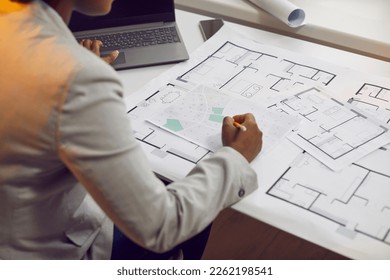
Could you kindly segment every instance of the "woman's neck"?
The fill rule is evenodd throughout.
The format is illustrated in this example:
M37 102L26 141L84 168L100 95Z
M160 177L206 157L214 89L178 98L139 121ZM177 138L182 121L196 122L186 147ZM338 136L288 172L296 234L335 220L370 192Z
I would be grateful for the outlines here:
M46 2L54 9L58 12L58 13L63 19L66 24L69 24L73 9L73 0L43 0Z

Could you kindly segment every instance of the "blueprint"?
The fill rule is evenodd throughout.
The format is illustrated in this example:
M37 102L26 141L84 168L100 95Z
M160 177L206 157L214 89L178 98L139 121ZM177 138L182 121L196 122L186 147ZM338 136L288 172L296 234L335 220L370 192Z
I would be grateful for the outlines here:
M382 121L386 123L390 123L390 89L382 86L368 83L364 83L358 91L350 98L348 102L354 105L359 108L371 113L375 116Z
M351 153L355 148L346 149L344 145L354 147L364 144L365 139L373 139L387 133L390 117L388 104L390 81L370 76L311 57L255 42L242 37L224 26L220 31L193 53L189 61L179 64L157 77L138 91L127 98L128 116L134 131L134 135L145 152L155 172L160 176L169 180L182 179L200 161L211 156L219 144L208 146L200 141L188 141L195 135L179 136L146 120L158 112L168 113L172 106L201 85L243 101L264 107L284 99L289 100L285 105L296 105L290 91L304 91L309 88L320 88L326 91L337 106L322 111L322 116L337 116L332 126L330 121L324 129L333 140L332 145L326 143L325 139L312 141L313 131L318 135L318 130L296 130L295 136L304 136L306 142L311 143L336 157ZM332 170L317 153L286 137L272 147L269 152L262 153L250 164L258 174L259 189L232 207L237 210L265 222L351 258L390 259L389 229L390 145L383 145L360 159L348 164L343 163ZM220 105L210 107L211 122L217 131L221 120ZM337 130L338 125L344 126L343 122L336 123L343 118L352 132L346 135ZM167 123L168 115L164 115L166 120L156 121L161 126L163 122L172 128L181 130L176 122ZM342 110L337 105L346 103L357 108L355 112ZM366 120L372 120L369 113L379 121L372 126ZM367 128L362 135L358 134L360 125ZM301 115L310 120L310 110Z
M339 225L337 232L347 238L353 239L356 235L361 234L390 246L390 172L384 173L380 170L377 170L357 164L353 164L339 172L333 172L305 152L301 157L294 162L266 193L308 211L322 219L327 219ZM380 158L384 158L386 151L382 150Z
M186 84L196 85L200 83L238 95L252 101L260 102L267 98L273 98L286 90L314 83L318 85L328 86L335 78L336 74L319 68L294 61L290 59L277 57L268 50L260 51L253 49L253 50L238 46L229 41L224 43L211 55L201 62L179 76L177 80Z
M292 133L287 136L290 140L305 150L332 169L337 171L344 168L368 154L385 145L390 143L390 136L389 129L381 122L355 107L345 104L332 98L319 88L309 88L296 93L273 104L269 107L277 111L290 115L299 116L302 120L298 128Z
M274 111L270 109L227 95L222 92L215 89L200 85L175 102L150 116L147 120L160 127L201 146L213 152L222 147L221 134L221 128L223 120L225 116L232 116L246 112L252 113L261 124L263 136L262 154L266 153L276 144L296 127L299 122L299 118Z

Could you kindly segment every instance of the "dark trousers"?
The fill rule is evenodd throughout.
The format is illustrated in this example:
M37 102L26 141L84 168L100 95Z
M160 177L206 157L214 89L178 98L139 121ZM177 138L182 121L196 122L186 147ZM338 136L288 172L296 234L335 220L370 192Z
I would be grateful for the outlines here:
M129 239L114 225L114 235L111 260L160 260L169 259L180 249L182 250L185 260L197 260L201 259L204 250L210 233L211 227L211 223L207 228L192 238L175 247L175 248L167 252L163 253L155 253L144 248L136 244Z
M203 253L206 246L207 242L211 229L211 224L201 232L196 235L190 239L177 246L171 250L167 252L159 254L146 249L136 244L129 239L114 225L114 234L112 251L111 260L163 260L169 259L180 249L182 250L184 259L187 260L197 260L201 259ZM163 180L162 181L166 186L170 182Z

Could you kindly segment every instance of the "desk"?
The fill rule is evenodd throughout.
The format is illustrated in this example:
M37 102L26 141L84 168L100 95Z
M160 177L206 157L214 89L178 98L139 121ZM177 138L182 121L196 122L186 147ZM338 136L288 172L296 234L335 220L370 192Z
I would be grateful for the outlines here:
M390 2L386 0L373 0L369 1L363 0L322 0L318 1L308 0L292 0L290 1L305 10L306 14L306 25L300 28L291 28L255 6L246 0L175 0L176 7L181 9L198 13L214 17L220 17L230 21L306 40L388 61L390 60L390 19L387 15L390 10Z
M343 67L349 67L370 74L375 74L381 76L390 76L390 65L386 62L347 52L312 43L307 42L292 38L279 35L256 29L227 22L226 25L232 29L238 30L241 34L272 46L283 48L287 46L289 50L309 56L318 57ZM207 17L179 10L177 10L177 20L184 40L190 53L200 46L201 46L203 41L199 29L198 24L199 20L208 18ZM152 67L120 71L120 75L125 86L125 90L127 95L135 91L158 75L169 69L173 65L164 65L162 66ZM235 209L259 220L268 222L266 215L274 210L264 208L262 212L254 208L244 200L233 207ZM316 242L316 238L304 233L295 232L295 234L304 238L312 242ZM285 224L300 222L286 219ZM342 248L335 251L341 254L345 254ZM355 256L360 256L358 251Z

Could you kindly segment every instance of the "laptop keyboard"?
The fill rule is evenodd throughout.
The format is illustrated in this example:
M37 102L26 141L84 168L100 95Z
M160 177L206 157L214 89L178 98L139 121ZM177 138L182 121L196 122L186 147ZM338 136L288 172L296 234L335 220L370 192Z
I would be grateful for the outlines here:
M149 30L137 31L124 32L106 35L96 36L92 36L86 39L99 40L103 42L102 51L108 51L121 49L132 48L161 44L166 44L180 42L180 40L175 27L163 27Z

